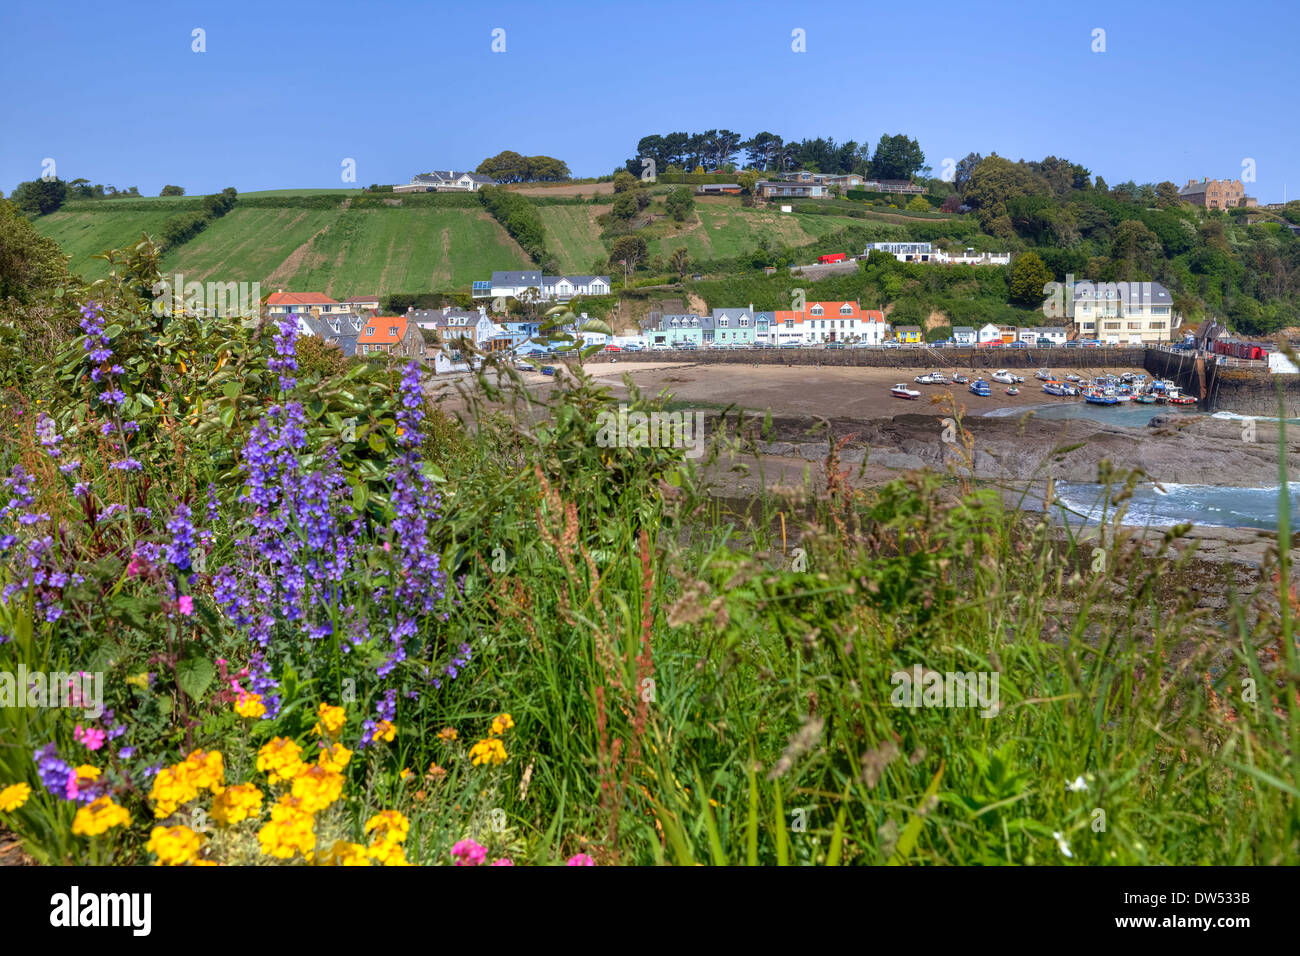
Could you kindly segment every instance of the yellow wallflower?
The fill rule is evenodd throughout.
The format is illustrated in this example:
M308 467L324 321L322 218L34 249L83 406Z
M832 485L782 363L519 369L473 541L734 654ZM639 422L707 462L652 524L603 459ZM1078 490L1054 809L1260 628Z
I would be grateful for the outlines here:
M400 780L405 781L409 779L413 776L413 772L408 768L404 768L399 774Z
M509 713L503 713L494 719L491 725L490 736L499 736L508 730L514 727L514 721Z
M336 739L346 723L346 714L343 707L331 705L323 702L319 706L318 711L319 721L313 729L318 735Z
M25 783L15 783L0 790L0 812L12 812L20 808L28 799L31 791L29 785Z
M258 770L266 772L271 784L291 780L307 767L300 759L301 748L291 740L281 737L275 737L259 750L256 765Z
M286 859L297 853L307 856L315 848L314 816L304 810L302 798L283 796L271 810L272 820L259 830L258 837L263 854Z
M389 842L399 843L405 840L409 832L409 820L397 810L385 810L372 817L365 825L365 831L368 835L374 830L377 836Z
M400 843L385 839L377 839L369 848L369 853L372 858L385 866L408 866L412 865L405 859L403 848Z
M507 754L501 741L494 738L489 738L480 741L471 748L470 753L473 765L490 764L502 764L507 758Z
M130 815L125 809L113 803L110 797L104 796L79 809L74 819L72 830L73 834L91 836L102 834L112 827L128 825L130 821Z
M154 811L157 818L164 818L174 813L182 805L198 797L198 789L193 778L192 768L187 762L175 766L162 768L154 778L149 799L154 803Z
M458 733L453 727L446 727L438 732L437 737L441 740L448 742L455 741L458 737Z
M292 796L302 801L302 809L309 813L315 813L328 807L341 797L344 785L344 776L323 766L316 765L308 768L293 779Z
M192 782L197 789L207 789L217 795L224 787L224 774L223 755L218 751L208 751L196 750L189 755L184 764L190 771Z
M214 798L212 804L212 815L219 825L230 826L256 816L261 812L263 794L254 784L239 784L226 789Z
M150 838L145 848L158 856L157 865L181 865L195 861L200 847L200 836L185 826L175 826L170 828L156 827L152 829Z
M91 765L82 765L75 768L75 772L77 779L77 785L79 789L89 787L101 775L102 771L98 768Z
M321 856L319 861L320 865L344 866L369 866L370 862L366 847L360 844L337 840L328 852Z
M332 771L340 772L349 764L353 751L340 743L334 743L321 750L318 759L318 765Z
M235 706L236 712L242 717L252 719L260 718L267 712L261 695L253 693L241 696Z

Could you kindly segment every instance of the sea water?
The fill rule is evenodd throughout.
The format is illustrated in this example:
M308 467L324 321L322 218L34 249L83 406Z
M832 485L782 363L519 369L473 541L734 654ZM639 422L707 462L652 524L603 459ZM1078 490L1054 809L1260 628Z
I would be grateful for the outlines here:
M1243 527L1276 530L1280 498L1279 486L1246 488L1199 484L1164 483L1158 487L1148 482L1140 485L1125 503L1127 507L1123 523L1136 526L1169 527L1185 522L1205 526ZM1068 523L1095 523L1114 514L1113 504L1108 511L1104 487L1096 483L1058 482L1055 486L1057 499L1068 511L1054 506L1052 514ZM1300 482L1290 482L1287 490L1292 516L1300 516ZM1120 486L1113 486L1110 493L1114 496ZM1293 527L1300 518L1292 517Z

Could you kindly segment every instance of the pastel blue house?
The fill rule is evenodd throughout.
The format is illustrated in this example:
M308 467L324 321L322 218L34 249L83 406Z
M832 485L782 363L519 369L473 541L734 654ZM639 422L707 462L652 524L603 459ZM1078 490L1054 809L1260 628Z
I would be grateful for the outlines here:
M659 329L650 333L650 347L664 347L671 348L686 345L700 346L703 342L704 322L701 316L693 314L664 314L660 320ZM709 324L712 325L712 320L709 316Z

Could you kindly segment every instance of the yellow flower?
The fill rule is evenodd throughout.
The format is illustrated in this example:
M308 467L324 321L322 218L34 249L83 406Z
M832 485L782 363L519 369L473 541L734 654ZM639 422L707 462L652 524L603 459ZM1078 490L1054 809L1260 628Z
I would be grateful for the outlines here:
M509 713L504 713L495 718L491 725L490 736L499 736L508 730L514 727L514 721Z
M308 856L315 847L314 818L312 814L304 811L302 798L283 796L271 810L272 820L259 830L258 837L263 854L286 859L297 853Z
M102 771L98 768L91 765L82 765L74 769L77 780L77 787L80 789L90 786L101 775Z
M0 790L0 812L11 812L20 808L28 799L31 791L29 785L25 783L15 783Z
M294 778L292 788L292 796L301 800L302 809L309 813L315 813L326 808L339 799L342 794L345 778L340 774L325 767L317 765L307 769Z
M396 810L385 810L374 816L366 823L364 831L368 834L375 830L378 836L389 842L399 843L405 840L409 832L409 822L405 816Z
M507 758L507 754L500 739L490 738L481 740L472 747L470 751L473 765L490 764L502 764Z
M318 759L318 765L332 771L341 772L349 763L353 752L340 743L334 743L320 751Z
M253 693L241 696L235 707L236 712L242 717L252 719L261 718L267 711L260 694Z
M366 847L360 844L337 840L328 852L320 857L319 861L320 865L345 866L369 866L370 863Z
M155 853L158 858L157 865L181 865L195 861L200 847L200 836L185 826L154 827L146 847L148 851Z
M390 721L384 720L379 720L375 725L370 738L371 742L381 741L392 742L395 738L395 727Z
M385 866L408 866L412 865L405 859L403 848L400 843L385 839L377 839L369 848L369 853L371 857Z
M196 750L189 755L183 764L189 769L191 781L197 789L208 789L214 794L220 793L224 786L224 768L222 754L218 751L208 751Z
M157 818L165 818L173 813L182 805L198 797L198 790L190 764L186 762L172 767L164 767L154 778L150 795L150 799L155 805L154 811Z
M215 797L212 803L212 815L219 825L230 826L259 815L261 811L263 796L262 792L252 784L240 784L227 788Z
M453 727L444 727L436 736L441 740L448 742L455 741L458 737L458 733Z
M405 768L400 772L399 776L402 781L405 781L409 779L413 776L413 772L409 768Z
M275 737L259 750L256 765L258 770L266 772L270 783L274 784L283 781L290 781L307 767L300 759L301 749L297 744L287 738Z
M313 729L318 735L336 739L346 723L346 713L343 707L331 705L323 702L318 707L318 715L320 719Z
M128 825L130 821L130 815L125 809L113 803L110 797L104 796L79 809L74 819L72 830L73 834L91 836L102 834L112 827Z

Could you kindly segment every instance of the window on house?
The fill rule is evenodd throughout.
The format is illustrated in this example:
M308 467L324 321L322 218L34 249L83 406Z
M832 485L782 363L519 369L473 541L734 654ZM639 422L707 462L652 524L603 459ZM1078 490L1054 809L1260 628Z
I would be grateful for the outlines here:
M389 327L388 331L389 335L397 335L398 331L397 327Z
M840 314L845 315L851 315L853 312L853 307L847 303L840 308Z
M783 322L786 329L792 329L794 324L792 320L787 319Z
M809 312L813 315L822 315L824 312L823 308L819 305L813 307Z
M373 327L367 327L364 333L368 336L372 336L375 331Z

